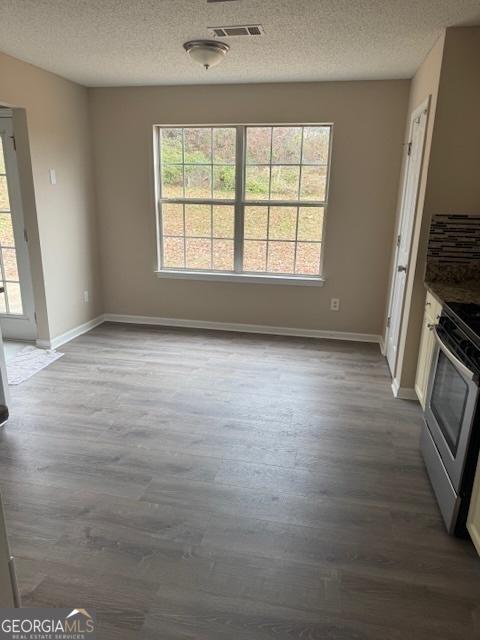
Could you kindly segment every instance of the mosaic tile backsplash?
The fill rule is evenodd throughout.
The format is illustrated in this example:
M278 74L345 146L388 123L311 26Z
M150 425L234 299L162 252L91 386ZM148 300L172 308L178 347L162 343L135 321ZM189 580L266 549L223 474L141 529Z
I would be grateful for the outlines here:
M452 214L450 215L434 215L431 223L427 259L427 271L426 276L427 280L443 280L460 281L480 278L480 214L475 215L467 214Z
M480 215L454 214L450 215L434 215L431 223L428 250L428 258L445 262L465 263L474 260L480 260Z

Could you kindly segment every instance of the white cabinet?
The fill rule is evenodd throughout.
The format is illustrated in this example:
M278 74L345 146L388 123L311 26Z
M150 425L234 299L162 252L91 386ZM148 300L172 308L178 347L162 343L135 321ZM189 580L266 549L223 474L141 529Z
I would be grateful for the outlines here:
M479 459L473 490L467 521L467 527L473 542L480 556L480 461Z
M422 407L424 408L433 352L435 344L434 336L431 329L432 325L436 324L441 313L442 306L430 292L427 292L420 344L415 384L415 391Z
M19 599L14 570L14 561L10 554L3 510L1 495L0 496L0 608L8 608L18 606Z

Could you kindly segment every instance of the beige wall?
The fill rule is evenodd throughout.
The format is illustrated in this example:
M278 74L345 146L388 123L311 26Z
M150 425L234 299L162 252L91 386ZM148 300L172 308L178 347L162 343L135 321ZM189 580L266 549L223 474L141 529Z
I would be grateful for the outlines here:
M426 211L429 215L449 213L479 213L480 207L480 27L447 28L440 83L439 94L432 147L425 204Z
M395 375L400 387L413 388L415 377L421 327L424 310L425 295L424 276L427 240L430 221L424 214L424 207L434 125L436 117L437 104L445 38L443 33L420 67L412 80L406 121L405 140L407 141L409 133L412 113L430 96L430 108L425 139L425 148L413 235L410 267L407 278L402 329L399 340L398 359ZM398 219L406 156L404 152L397 210L397 225Z
M405 118L410 81L362 82L176 87L104 88L89 90L93 126L97 189L97 205L100 223L105 311L111 313L154 316L380 334L382 330ZM155 277L155 230L152 167L152 124L265 123L270 122L334 122L330 199L326 231L325 272L327 282L323 288L294 286L167 280ZM341 298L341 310L337 313L328 311L331 296Z
M87 89L6 55L0 53L0 104L25 109L17 112L15 122L19 131L19 156L26 223L30 240L30 252L36 307L39 325L39 338L46 339L57 336L95 317L103 311L101 294L98 243L94 205L94 194ZM53 187L49 181L48 168L56 168L57 184ZM90 302L84 303L83 290L90 290ZM25 115L29 136L22 127Z

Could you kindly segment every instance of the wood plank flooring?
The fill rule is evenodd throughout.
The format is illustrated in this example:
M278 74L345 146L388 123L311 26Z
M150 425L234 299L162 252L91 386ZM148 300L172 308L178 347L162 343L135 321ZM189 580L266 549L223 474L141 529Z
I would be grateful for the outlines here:
M96 608L100 640L467 640L480 637L480 561L470 543L447 537L419 454L420 411L416 404L392 398L386 366L377 345L105 324L62 347L65 356L22 385L12 388L12 417L0 438L0 481L24 605Z

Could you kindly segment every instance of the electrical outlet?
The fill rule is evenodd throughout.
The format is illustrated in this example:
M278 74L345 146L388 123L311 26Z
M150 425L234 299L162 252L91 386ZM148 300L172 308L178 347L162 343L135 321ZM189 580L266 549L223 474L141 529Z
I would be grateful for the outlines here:
M56 185L57 181L56 174L56 172L54 168L50 168L49 171L49 178L51 185Z
M89 299L89 291L87 290L85 290L83 294L85 304L86 303L88 303Z
M330 310L333 311L339 311L340 305L340 299L338 298L332 298L331 301L330 306Z

